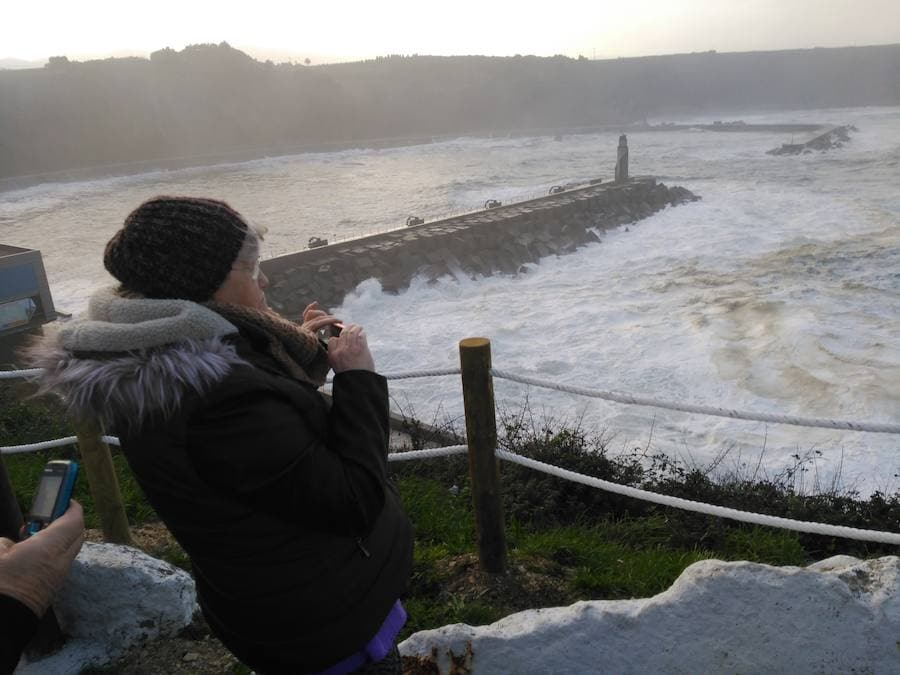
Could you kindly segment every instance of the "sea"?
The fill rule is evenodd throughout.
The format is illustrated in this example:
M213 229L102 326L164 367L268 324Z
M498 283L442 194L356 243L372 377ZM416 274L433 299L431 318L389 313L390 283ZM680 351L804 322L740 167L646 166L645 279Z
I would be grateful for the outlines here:
M362 282L333 313L365 327L378 369L384 373L457 367L459 340L474 336L490 338L495 368L555 383L615 391L658 399L760 412L871 422L900 423L900 107L866 108L768 112L654 120L694 124L714 122L848 124L857 127L844 147L794 156L772 156L765 151L814 134L704 131L696 128L628 133L631 172L690 189L703 200L663 210L644 220L601 233L601 240L569 255L546 258L515 276L448 276L433 283L418 278L400 294L385 294L376 279ZM411 214L427 220L479 208L489 198L508 203L546 193L551 186L612 177L619 133L463 137L404 147L341 150L75 182L48 183L0 194L0 243L41 250L57 310L78 314L96 288L113 283L101 264L104 245L140 201L159 194L208 196L227 200L250 220L267 227L264 259L303 249L312 235L335 241L402 226ZM498 379L493 383L500 415L513 420L525 408L528 425L557 428L574 426L604 441L611 454L661 455L715 475L788 480L799 491L855 490L862 495L900 490L900 435L807 428L698 415L608 402ZM430 423L463 425L460 380L455 375L390 382L392 408Z

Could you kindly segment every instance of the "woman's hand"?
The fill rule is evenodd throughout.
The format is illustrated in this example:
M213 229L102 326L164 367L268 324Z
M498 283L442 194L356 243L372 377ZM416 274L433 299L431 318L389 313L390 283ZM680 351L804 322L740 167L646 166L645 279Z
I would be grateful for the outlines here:
M306 306L303 312L302 319L302 327L315 334L318 331L328 326L340 323L340 319L328 314L319 307L318 303L315 301Z
M335 373L339 373L348 370L375 370L373 358L369 350L365 333L362 327L352 323L345 328L338 337L331 337L328 341L328 361Z
M84 526L82 505L73 500L65 513L42 530L21 542L15 543L6 538L0 538L0 593L17 599L39 617L45 613L57 591L62 586L72 561L76 556L82 545Z

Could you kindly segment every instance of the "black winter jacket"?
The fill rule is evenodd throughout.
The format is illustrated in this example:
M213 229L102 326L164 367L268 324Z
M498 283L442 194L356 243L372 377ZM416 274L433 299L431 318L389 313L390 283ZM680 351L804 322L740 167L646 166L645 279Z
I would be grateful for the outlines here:
M201 606L212 631L244 662L262 672L296 672L323 669L361 649L374 636L395 601L405 592L411 569L412 531L387 474L386 455L389 437L387 386L383 377L368 371L349 371L335 375L331 410L314 387L283 376L276 362L237 337L237 353L251 365L237 366L205 395L188 395L175 415L120 434L123 451L149 501L191 558Z
M139 424L117 423L123 451L149 502L190 557L201 607L214 634L242 661L262 673L323 670L361 649L375 634L395 601L405 592L411 569L412 531L387 474L386 456L389 436L387 386L383 376L367 371L349 371L335 375L331 409L314 387L285 376L275 361L238 335L228 338L245 364L233 365L226 376L204 393L187 391L173 414L152 416Z

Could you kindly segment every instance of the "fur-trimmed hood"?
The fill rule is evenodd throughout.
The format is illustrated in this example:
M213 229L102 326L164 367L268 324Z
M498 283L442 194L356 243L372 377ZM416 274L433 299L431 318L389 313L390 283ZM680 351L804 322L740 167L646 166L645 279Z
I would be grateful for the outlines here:
M84 316L62 325L29 350L31 365L45 370L38 380L41 393L56 393L64 399L71 415L77 419L98 418L105 424L139 424L152 415L168 416L178 409L185 394L191 391L202 393L224 378L236 364L245 363L227 338L239 332L236 327L214 311L194 302L121 297L112 287L94 293Z

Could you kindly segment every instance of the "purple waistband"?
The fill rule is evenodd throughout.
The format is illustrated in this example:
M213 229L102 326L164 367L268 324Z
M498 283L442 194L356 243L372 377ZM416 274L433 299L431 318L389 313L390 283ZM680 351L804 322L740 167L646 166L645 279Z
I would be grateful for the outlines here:
M320 672L319 675L346 675L368 662L376 663L384 659L391 650L396 638L407 619L407 615L400 601L398 599L392 607L377 633L361 650L325 670Z

